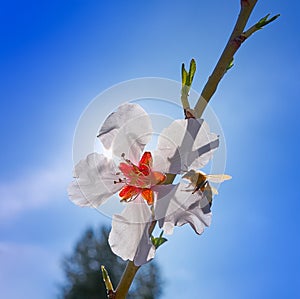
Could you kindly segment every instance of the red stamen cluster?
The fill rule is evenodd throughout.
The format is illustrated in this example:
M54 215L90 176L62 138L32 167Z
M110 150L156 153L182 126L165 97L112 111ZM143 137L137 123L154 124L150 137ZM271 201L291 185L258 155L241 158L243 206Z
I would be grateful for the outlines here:
M121 190L119 193L122 201L127 201L134 200L140 193L150 206L154 203L154 195L153 190L151 190L152 187L163 182L167 178L164 174L160 172L152 171L152 156L150 152L145 152L139 162L138 166L134 165L130 160L124 159L126 161L120 163L119 168L125 177L125 180L118 179L120 180L114 183L125 182L125 186Z

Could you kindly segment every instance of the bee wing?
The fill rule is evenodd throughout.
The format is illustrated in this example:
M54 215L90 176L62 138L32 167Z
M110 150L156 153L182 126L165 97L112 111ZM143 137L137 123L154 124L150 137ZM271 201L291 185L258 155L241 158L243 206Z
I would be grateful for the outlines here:
M217 175L206 175L208 181L212 182L213 183L221 183L232 178L230 175L223 174L219 174Z
M218 190L214 187L210 185L211 190L213 195L218 195Z

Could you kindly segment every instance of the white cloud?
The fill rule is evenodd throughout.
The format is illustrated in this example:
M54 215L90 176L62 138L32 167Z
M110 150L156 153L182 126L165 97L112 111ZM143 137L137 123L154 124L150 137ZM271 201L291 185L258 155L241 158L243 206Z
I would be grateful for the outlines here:
M48 169L43 169L27 175L18 178L13 181L4 182L0 182L0 222L9 220L15 217L25 211L41 207L42 206L57 198L66 194L66 188L71 179L72 173L72 166L62 165L62 163L58 166L53 166Z

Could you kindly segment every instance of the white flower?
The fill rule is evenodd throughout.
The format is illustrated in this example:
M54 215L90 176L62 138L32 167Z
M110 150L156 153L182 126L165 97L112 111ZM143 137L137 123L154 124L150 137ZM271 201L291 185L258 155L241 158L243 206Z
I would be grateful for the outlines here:
M120 162L117 163L101 154L93 153L76 165L74 171L74 180L68 190L69 196L74 203L81 206L87 206L98 207L114 194L118 192L122 202L126 202L126 206L122 213L113 216L112 227L109 238L109 243L114 253L126 260L131 260L137 265L142 265L154 257L155 247L150 241L149 230L152 221L158 220L160 225L167 233L171 233L175 225L180 226L188 222L198 234L202 233L205 226L210 224L211 214L209 209L204 212L203 208L208 204L207 200L204 194L187 192L182 183L175 185L161 185L166 178L167 173L179 174L191 167L197 168L204 166L212 156L212 152L218 145L218 137L209 131L208 125L202 120L191 119L187 120L176 120L159 136L157 149L153 155L148 151L143 153L145 146L150 140L152 133L152 127L150 119L146 112L137 104L124 104L113 113L107 117L98 135L105 148L111 150L114 156L120 158Z
M189 223L197 234L201 234L204 230L204 226L209 226L211 222L211 209L213 194L217 194L217 190L209 184L209 182L218 183L231 179L231 176L223 174L219 175L206 175L205 173L191 169L187 172L185 174L182 178L189 180L190 184L187 185L181 182L174 188L169 190L170 193L166 193L166 189L158 190L163 186L157 186L155 188L158 192L158 197L155 214L156 217L159 221L159 226L163 229L165 233L169 234L173 233L174 226L181 226L187 223ZM184 196L184 191L188 194ZM189 189L191 185L193 188Z
M187 223L189 223L196 233L200 234L204 231L204 227L210 225L211 219L210 203L205 193L193 193L186 189L186 185L183 183L179 183L168 190L165 188L160 190L161 186L157 186L158 196L157 204L155 210L155 217L159 222L159 226L163 229L166 234L172 234L173 232L174 226L181 226Z
M195 168L193 169L201 168L206 165L213 155L213 150L217 148L219 144L219 140L217 135L210 132L208 125L203 119L195 119L191 118L187 120L175 120L170 126L163 130L159 137L154 167L159 164L163 172L176 174L181 173L189 168Z

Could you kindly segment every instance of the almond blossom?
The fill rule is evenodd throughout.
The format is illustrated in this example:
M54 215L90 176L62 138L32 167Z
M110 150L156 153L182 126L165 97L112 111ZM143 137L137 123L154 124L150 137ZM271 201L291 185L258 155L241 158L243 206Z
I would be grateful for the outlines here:
M145 263L154 257L155 248L150 239L149 232L150 224L157 220L159 225L167 233L172 233L174 227L189 223L197 234L201 234L206 226L210 225L211 215L209 201L204 192L191 193L184 183L172 184L164 184L168 174L181 174L191 167L196 168L203 167L212 156L214 149L218 147L218 136L210 132L207 124L202 120L193 119L183 120L176 120L159 135L157 149L152 153L144 150L152 135L152 127L150 117L139 105L127 103L118 107L117 111L109 115L102 125L98 136L104 147L112 152L114 158L110 158L98 153L92 153L76 165L74 171L74 180L68 188L69 197L76 205L83 206L98 207L114 194L118 194L125 207L121 213L113 216L112 223L112 229L109 236L109 243L113 252L125 260L131 260L138 266Z

